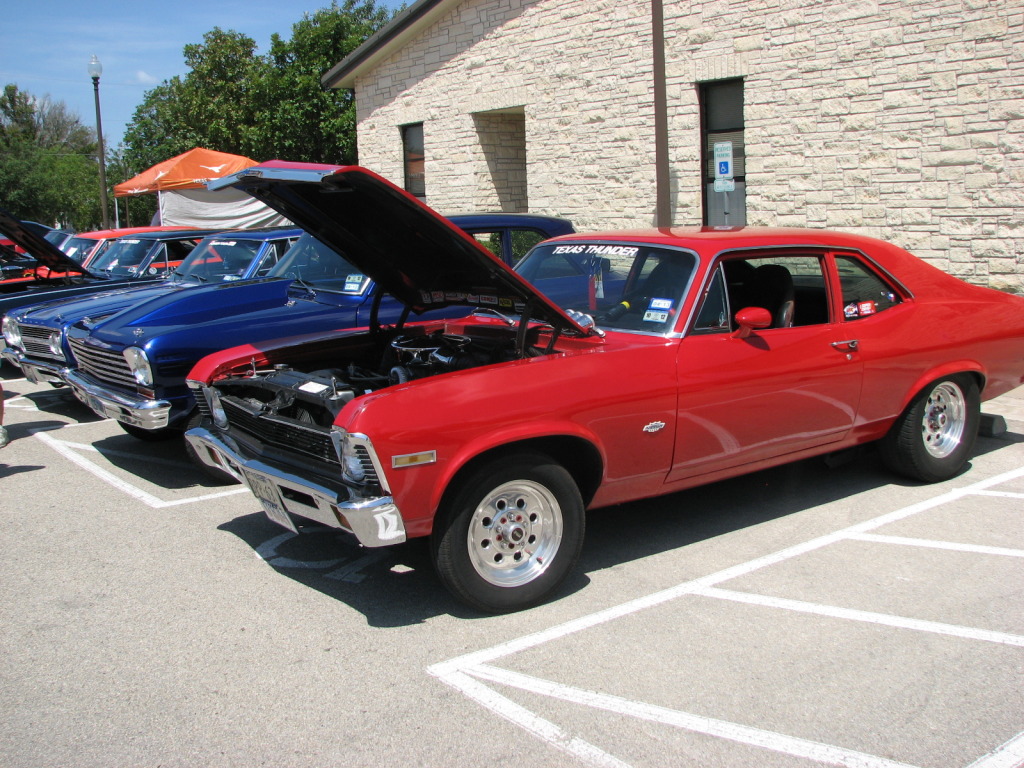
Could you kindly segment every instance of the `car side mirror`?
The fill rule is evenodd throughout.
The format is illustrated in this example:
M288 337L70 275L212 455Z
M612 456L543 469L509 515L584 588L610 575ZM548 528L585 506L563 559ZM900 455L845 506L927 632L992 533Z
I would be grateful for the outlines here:
M770 327L772 323L772 315L767 309L759 307L748 307L740 310L736 313L735 318L736 323L739 327L733 334L733 338L745 339L751 334L753 330L764 329Z

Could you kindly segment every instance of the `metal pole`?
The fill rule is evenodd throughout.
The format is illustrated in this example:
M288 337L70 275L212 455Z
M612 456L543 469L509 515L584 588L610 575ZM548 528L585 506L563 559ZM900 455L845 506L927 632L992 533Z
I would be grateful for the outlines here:
M98 147L99 170L100 176L102 221L103 229L109 229L108 204L108 197L105 170L105 154L102 129L99 90L99 76L92 76L94 91Z
M670 227L672 223L671 196L669 165L669 149L664 31L664 17L662 0L652 0L651 6L652 26L653 87L654 109L655 157L656 193L655 226L660 227Z

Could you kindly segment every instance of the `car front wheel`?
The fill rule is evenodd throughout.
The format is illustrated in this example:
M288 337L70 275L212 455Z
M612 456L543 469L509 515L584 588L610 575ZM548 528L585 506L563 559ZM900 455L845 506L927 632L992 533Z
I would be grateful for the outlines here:
M897 473L926 482L940 482L956 476L965 467L977 435L980 418L980 393L974 377L967 375L955 375L938 380L924 389L910 404L897 420L881 443L882 457L887 466Z
M444 585L463 602L484 612L501 613L524 609L540 603L564 581L575 565L582 545L585 523L584 506L578 489L567 469L541 454L519 454L489 461L473 470L456 488L441 511L432 544L435 567Z

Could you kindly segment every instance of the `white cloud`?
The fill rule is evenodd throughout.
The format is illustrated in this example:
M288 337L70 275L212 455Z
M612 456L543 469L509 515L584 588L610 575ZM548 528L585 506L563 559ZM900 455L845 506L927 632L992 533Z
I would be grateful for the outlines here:
M136 81L140 84L148 86L150 85L154 85L160 82L159 79L140 69L136 74Z

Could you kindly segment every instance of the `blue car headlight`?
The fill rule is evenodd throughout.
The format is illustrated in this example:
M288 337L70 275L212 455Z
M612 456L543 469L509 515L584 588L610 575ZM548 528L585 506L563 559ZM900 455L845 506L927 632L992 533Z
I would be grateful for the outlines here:
M51 353L56 357L60 359L64 359L62 340L62 330L54 330L49 335L48 343Z
M22 342L20 330L17 322L11 317L4 315L2 323L2 333L9 347L20 347Z
M154 380L152 368L145 350L135 347L129 347L124 350L123 354L136 381L140 386L147 387L152 387Z

